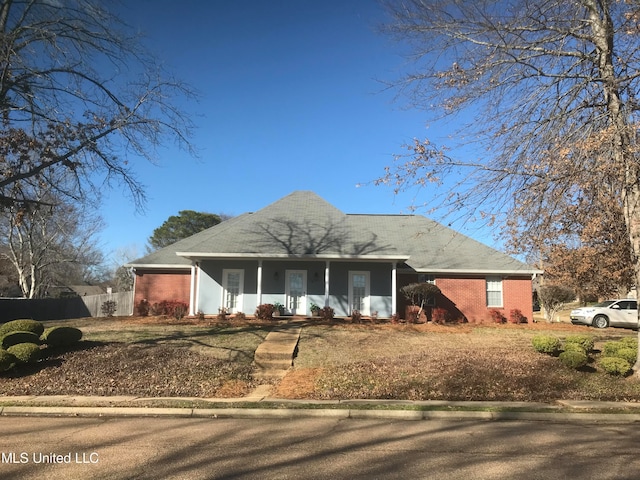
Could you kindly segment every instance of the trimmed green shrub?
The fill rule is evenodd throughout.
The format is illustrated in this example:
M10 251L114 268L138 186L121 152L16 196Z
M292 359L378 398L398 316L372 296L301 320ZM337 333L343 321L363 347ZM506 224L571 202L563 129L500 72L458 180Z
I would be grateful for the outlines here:
M623 347L618 350L616 356L617 358L621 358L627 361L631 365L635 364L637 356L637 349L627 347Z
M565 338L564 342L565 350L567 350L567 346L573 344L579 344L584 350L586 354L592 351L594 347L594 340L592 336L586 335L570 335Z
M32 343L40 346L40 337L35 333L28 331L14 331L6 334L0 338L1 346L5 350L11 346L23 343Z
M621 348L625 348L624 344L618 341L610 341L603 344L602 352L603 356L608 357L617 357L618 352Z
M82 331L76 328L72 327L57 326L48 328L45 330L41 337L42 342L51 347L69 346L78 342L82 337Z
M580 351L576 350L570 350L562 352L558 357L561 362L566 366L573 369L577 369L586 365L588 361L588 358L586 354L579 345Z
M638 350L637 343L633 343L626 340L621 340L616 342L608 342L604 344L602 348L602 352L603 356L608 357L618 357L620 350L632 350L636 353L633 356L634 360L630 363L635 363L635 358L637 354ZM626 355L630 355L627 352Z
M23 343L15 345L8 348L7 352L13 355L19 362L24 363L33 363L37 362L40 358L40 347L32 343Z
M604 371L610 375L617 376L623 376L627 374L632 368L630 364L625 360L621 358L613 357L605 357L601 358L598 364Z
M554 355L560 350L561 346L561 342L557 337L548 335L538 335L532 338L532 342L534 349L539 352Z
M25 331L32 332L39 336L43 333L44 329L44 325L40 322L34 320L28 319L18 319L0 325L0 338L7 333L14 331Z
M581 352L587 354L589 353L582 344L578 343L573 343L569 342L571 343L565 343L563 346L563 350L566 352L572 351L573 352Z
M626 337L618 341L626 347L628 347L633 348L637 350L638 348L638 341L637 337Z
M14 355L10 353L5 350L0 350L0 371L5 371L10 369L17 361Z

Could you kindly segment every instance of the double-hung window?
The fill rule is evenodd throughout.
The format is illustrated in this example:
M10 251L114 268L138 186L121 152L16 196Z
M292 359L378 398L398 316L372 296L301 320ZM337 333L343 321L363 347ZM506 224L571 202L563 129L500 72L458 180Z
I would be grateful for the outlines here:
M503 307L503 284L501 277L486 277L486 295L487 307Z

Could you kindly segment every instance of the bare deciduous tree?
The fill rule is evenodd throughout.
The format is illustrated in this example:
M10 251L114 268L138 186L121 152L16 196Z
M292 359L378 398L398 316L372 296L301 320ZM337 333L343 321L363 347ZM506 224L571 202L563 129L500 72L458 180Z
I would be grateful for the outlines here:
M99 266L103 259L94 239L97 232L101 227L101 221L71 204L64 204L47 194L33 197L37 201L56 206L48 207L41 204L39 208L25 209L14 206L6 207L0 222L0 238L2 238L0 255L8 261L17 277L22 294L26 298L37 298L45 296L52 286L65 286L85 280L92 267Z
M564 286L551 284L549 285L542 286L539 291L539 296L543 306L548 321L552 323L557 320L557 314L567 303L572 302L575 298L575 292L569 288Z
M119 248L112 254L113 262L110 276L116 292L121 292L132 291L134 286L134 276L133 267L127 267L126 264L140 257L137 247L133 244L128 246Z
M391 184L398 190L426 186L431 183L455 182L443 198L433 197L439 207L458 211L462 208L490 222L499 220L517 240L540 249L562 229L559 223L576 204L588 215L605 204L622 212L630 254L633 260L636 286L640 284L640 172L637 145L638 105L636 94L640 86L640 8L636 2L608 0L553 0L542 2L531 0L479 1L452 0L407 0L387 2L395 19L386 30L411 45L417 69L397 84L418 105L439 117L470 115L457 133L459 138L486 147L485 158L458 158L449 149L419 139L409 146L409 160L396 162L377 183Z
M190 91L181 82L168 78L151 55L142 48L140 39L101 2L93 0L0 0L0 143L0 200L4 205L31 204L35 201L24 188L25 183L52 183L50 175L64 170L74 180L59 188L58 197L84 198L90 192L93 197L106 184L116 182L125 186L139 206L144 202L144 191L133 174L132 159L142 157L153 161L155 147L165 140L174 141L191 150L189 139L191 124L188 117L171 102L178 96L191 96Z

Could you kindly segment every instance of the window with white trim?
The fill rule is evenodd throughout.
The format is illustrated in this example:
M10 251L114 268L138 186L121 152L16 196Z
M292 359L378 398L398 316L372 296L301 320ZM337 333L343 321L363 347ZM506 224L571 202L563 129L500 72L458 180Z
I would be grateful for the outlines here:
M487 307L503 307L503 292L502 277L486 277L486 293Z

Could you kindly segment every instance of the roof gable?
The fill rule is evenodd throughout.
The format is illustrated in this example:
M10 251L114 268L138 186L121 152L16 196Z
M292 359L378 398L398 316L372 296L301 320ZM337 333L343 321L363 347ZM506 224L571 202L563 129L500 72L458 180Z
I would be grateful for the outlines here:
M380 242L376 234L365 229L356 230L350 227L348 216L311 191L296 191L258 211L244 216L241 220L220 229L226 222L212 228L203 240L184 251L206 253L304 256L309 255L365 255L398 254L392 245Z

